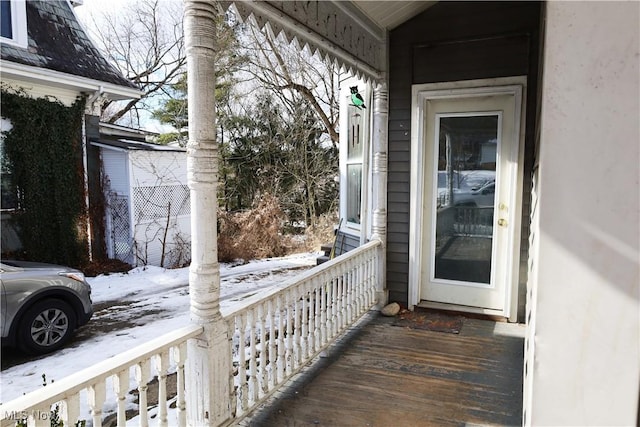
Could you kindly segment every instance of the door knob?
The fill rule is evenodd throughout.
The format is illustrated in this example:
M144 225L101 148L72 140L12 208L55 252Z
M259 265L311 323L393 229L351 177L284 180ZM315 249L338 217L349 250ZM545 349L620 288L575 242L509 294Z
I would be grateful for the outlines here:
M500 218L498 221L498 225L504 227L508 226L507 225L507 220L503 218Z

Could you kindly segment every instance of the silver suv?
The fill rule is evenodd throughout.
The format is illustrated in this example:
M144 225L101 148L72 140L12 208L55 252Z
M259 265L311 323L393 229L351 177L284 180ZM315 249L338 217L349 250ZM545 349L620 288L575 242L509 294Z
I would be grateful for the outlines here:
M22 351L33 354L43 354L59 349L70 339L77 327L86 324L93 314L90 285L86 281L83 273L74 269L50 264L2 260L0 264L1 297L0 326L3 346L19 347Z

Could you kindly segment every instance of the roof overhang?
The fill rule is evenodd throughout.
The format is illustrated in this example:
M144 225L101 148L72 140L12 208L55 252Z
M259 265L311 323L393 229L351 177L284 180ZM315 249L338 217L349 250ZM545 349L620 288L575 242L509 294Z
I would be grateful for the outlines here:
M160 152L178 152L187 153L185 148L167 145L152 144L140 141L136 141L124 139L111 140L103 139L89 141L91 145L116 151L126 152L135 151Z
M41 84L82 93L98 93L112 100L136 99L141 97L142 93L139 89L130 88L88 78L37 67L26 65L4 60L0 60L0 75L3 78L18 80L28 83Z
M409 1L360 1L356 0L349 3L357 8L379 27L388 31L393 29L419 14L438 2L436 1L417 0Z
M276 35L282 34L290 42L296 40L301 47L307 47L313 52L319 52L322 56L330 58L352 74L363 79L377 81L384 79L387 69L387 36L389 31L420 13L435 3L435 1L325 1L319 0L303 2L250 0L240 1L221 1L224 7L233 6L242 19L252 19L261 29L266 27Z

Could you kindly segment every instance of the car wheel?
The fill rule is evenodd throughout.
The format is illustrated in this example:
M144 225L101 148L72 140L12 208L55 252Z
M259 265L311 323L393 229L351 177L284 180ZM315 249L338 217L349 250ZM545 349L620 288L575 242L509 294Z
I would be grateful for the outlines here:
M63 301L55 299L46 299L36 303L25 312L21 319L20 325L19 338L20 346L24 352L40 354L51 352L60 348L69 340L75 329L76 325L76 317L74 312L70 305Z

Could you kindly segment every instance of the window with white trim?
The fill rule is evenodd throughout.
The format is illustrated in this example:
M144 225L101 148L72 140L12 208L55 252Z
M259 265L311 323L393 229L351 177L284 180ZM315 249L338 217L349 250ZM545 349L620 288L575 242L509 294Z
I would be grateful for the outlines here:
M26 48L28 43L26 16L26 1L22 0L0 0L0 42L11 44Z
M362 178L363 168L364 136L365 110L349 105L347 109L348 117L347 121L348 125L348 131L346 165L346 219L347 223L356 224L361 224L362 198Z

